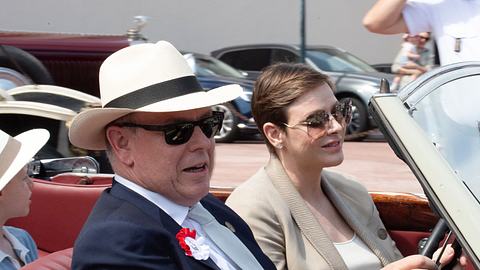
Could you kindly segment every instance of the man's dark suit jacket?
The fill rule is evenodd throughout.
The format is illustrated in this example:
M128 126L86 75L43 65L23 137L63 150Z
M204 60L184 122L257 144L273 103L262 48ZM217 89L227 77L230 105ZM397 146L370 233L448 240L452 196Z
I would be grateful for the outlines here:
M186 255L175 236L181 228L175 221L162 210L145 198L122 185L114 181L112 188L105 191L100 197L75 243L73 255L72 269L76 270L85 269L91 270L100 269L134 270L139 269L219 269L211 259L201 261ZM262 251L256 242L248 225L234 212L210 194L201 200L202 205L214 216L220 224L230 223L233 227L236 235L245 245L257 259L264 269L275 269L274 265Z

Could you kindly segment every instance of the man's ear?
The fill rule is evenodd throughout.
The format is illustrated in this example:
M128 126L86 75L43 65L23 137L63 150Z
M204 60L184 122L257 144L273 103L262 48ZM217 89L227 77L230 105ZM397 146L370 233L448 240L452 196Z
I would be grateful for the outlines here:
M107 127L106 133L106 137L110 144L111 149L117 160L126 165L129 166L133 165L134 160L131 154L131 146L132 132L124 128L119 127L115 126Z
M283 147L283 142L284 134L282 130L276 125L270 122L268 122L263 125L263 131L265 135L265 136L268 140L275 148L280 149Z

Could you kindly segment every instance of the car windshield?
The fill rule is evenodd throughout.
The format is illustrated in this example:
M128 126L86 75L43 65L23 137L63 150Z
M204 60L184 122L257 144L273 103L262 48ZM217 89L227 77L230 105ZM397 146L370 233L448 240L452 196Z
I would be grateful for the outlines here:
M376 72L376 70L367 63L360 59L347 52L332 48L309 48L306 52L306 56L319 67L322 71L341 72Z
M455 234L460 243L475 265L475 269L479 269L480 239L478 232L480 211L480 108L478 104L480 93L477 86L480 82L480 62L466 62L448 65L431 70L405 86L398 94L380 94L373 97L370 104L372 115L378 122L393 149L409 166L424 189L430 204L440 216L447 221L449 227Z
M225 63L219 60L212 58L203 58L195 57L194 66L194 71L196 75L201 76L222 76L226 77L245 78L245 76L239 71Z
M411 104L412 108L410 109L412 117L422 128L430 138L439 152L448 162L456 174L479 201L480 197L480 111L478 105L480 98L480 93L476 86L480 84L480 74L466 74L468 75L453 79L439 85L433 85L425 90L429 93L424 91L406 100L414 100Z

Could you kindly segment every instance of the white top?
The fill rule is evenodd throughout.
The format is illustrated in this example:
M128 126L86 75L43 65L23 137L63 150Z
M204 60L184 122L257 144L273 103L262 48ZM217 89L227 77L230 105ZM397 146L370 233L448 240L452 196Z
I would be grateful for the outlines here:
M403 11L403 16L406 24L411 34L417 34L421 32L432 32L437 42L441 64L445 65L458 62L469 61L480 61L480 1L476 0L408 0ZM456 52L456 46L459 52Z
M175 203L171 201L159 194L146 189L118 175L115 175L115 181L121 184L140 195L154 204L165 212L181 226L185 228L195 229L198 236L204 237L206 246L207 244L210 248L210 257L219 268L223 270L235 270L234 264L230 260L205 234L202 228L197 222L187 217L189 208Z
M358 238L354 232L353 238L345 242L337 243L333 243L336 248L340 254L345 263L350 270L364 270L381 269L382 267L380 260L378 258L359 237Z

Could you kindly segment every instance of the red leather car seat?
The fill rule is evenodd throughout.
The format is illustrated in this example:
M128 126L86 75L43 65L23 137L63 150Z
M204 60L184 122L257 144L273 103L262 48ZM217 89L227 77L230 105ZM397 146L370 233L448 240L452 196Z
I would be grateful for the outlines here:
M40 258L29 264L28 264L21 268L21 270L71 270L71 265L73 248L69 248L67 249L61 250Z
M37 245L40 256L61 250L71 248L90 212L103 190L111 185L79 185L56 183L35 179L31 200L31 210L29 216L8 220L8 225L22 228L26 230L31 234Z
M83 174L67 173L63 173L54 176L50 179L52 182L59 183L71 184L90 185L111 185L113 178L113 174Z

